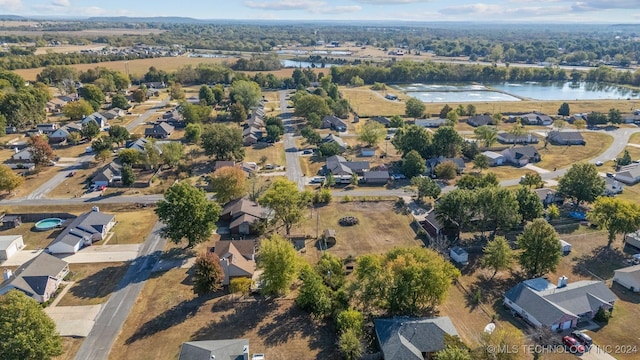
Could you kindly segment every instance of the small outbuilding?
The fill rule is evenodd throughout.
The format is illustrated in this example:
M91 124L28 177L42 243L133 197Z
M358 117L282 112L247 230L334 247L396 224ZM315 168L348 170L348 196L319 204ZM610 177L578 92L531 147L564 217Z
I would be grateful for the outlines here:
M336 231L333 229L325 229L323 233L323 247L329 248L333 247L336 243L337 242L336 237Z
M613 281L628 289L633 292L640 292L640 264L615 270L614 269L614 274Z
M22 235L10 235L6 236L0 236L0 260L7 260L16 253L25 247L24 241Z
M459 264L464 265L468 264L468 254L465 250L458 246L455 246L451 248L450 252L450 256L452 260Z
M563 255L566 255L570 253L572 248L572 245L569 243L561 239L560 241L561 245L561 248Z
M22 224L22 220L20 216L18 215L12 215L0 214L0 230L3 230L15 228L21 225Z

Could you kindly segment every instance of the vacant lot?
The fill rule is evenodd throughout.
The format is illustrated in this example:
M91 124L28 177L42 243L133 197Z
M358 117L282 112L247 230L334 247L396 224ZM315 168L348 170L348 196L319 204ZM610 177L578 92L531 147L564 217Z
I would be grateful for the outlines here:
M158 220L157 216L153 209L146 208L134 211L115 213L117 224L112 230L114 234L112 238L109 240L108 244L112 245L123 244L136 244L144 242L151 230Z
M18 198L25 197L38 188L46 182L59 171L62 169L56 166L48 166L42 168L36 173L25 176L25 180L23 184L14 191L11 197Z
M395 209L395 201L363 202L355 201L347 203L333 203L327 206L315 208L307 217L304 222L292 230L292 234L310 236L306 248L309 259L312 263L320 256L318 244L316 242L316 233L321 236L325 229L335 229L337 244L328 251L343 259L349 256L357 257L364 254L381 253L396 247L419 246L423 243L418 239L410 224L412 220L410 215L405 215ZM340 226L337 220L346 216L354 216L360 221L356 226Z
M48 193L47 193L46 197L51 198L68 198L79 197L86 191L91 179L98 169L107 164L100 164L100 167L95 164L88 164L90 167L76 170L73 177L68 177L59 185Z
M70 270L69 281L75 281L72 286L59 302L57 306L76 306L95 305L104 303L115 289L118 283L124 275L128 267L126 263L118 263L75 264L69 264Z
M543 148L544 144L537 145L542 159L543 160L534 165L550 170L556 168L560 168L567 167L577 162L586 161L595 157L608 148L613 143L613 138L607 134L591 132L582 134L586 142L586 146L557 146L549 144L546 149Z
M396 101L392 101L384 98L387 93L396 95L407 100L407 96L394 89L389 88L385 91L372 91L368 85L362 87L340 87L340 91L349 102L356 113L363 117L380 116L405 115L405 103L400 100Z
M284 142L279 142L274 144L266 144L262 143L252 146L245 147L245 156L244 161L251 162L255 162L259 164L271 164L281 166L286 166L286 157L284 149Z

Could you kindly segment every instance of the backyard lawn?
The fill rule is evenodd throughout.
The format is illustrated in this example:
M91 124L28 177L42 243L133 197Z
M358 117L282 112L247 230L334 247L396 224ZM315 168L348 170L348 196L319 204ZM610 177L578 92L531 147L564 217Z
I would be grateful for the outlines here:
M570 166L577 162L590 160L598 155L608 148L613 143L613 137L607 134L592 132L582 133L586 142L586 146L557 146L549 144L546 149L543 149L544 143L540 144L538 147L542 160L534 165L549 170L556 168L562 168Z
M147 208L128 212L119 212L115 214L117 223L112 230L114 234L108 242L109 245L126 244L136 244L144 242L154 226L158 220L157 216L153 209Z
M251 146L245 147L245 156L244 161L249 162L254 162L260 164L272 164L282 166L286 166L286 157L284 149L284 142L278 142L278 143L267 145L266 147L258 146ZM263 157L267 159L262 162Z
M11 229L0 231L0 236L17 235L22 235L25 245L24 250L29 250L42 249L48 246L50 242L54 240L57 235L62 231L59 229L44 231L34 231L34 227L35 223L31 222L24 222L18 227Z

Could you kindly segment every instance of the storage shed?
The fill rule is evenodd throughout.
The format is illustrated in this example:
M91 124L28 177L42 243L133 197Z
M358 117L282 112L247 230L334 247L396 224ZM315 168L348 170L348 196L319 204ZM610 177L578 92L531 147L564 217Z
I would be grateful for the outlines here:
M450 257L457 263L464 265L468 264L468 254L465 250L458 246L455 246L451 248L450 253Z
M561 248L563 255L566 255L570 253L571 251L572 245L569 243L561 239L560 242L561 244Z
M6 236L0 236L0 260L7 260L16 253L21 250L25 246L22 235L10 235Z

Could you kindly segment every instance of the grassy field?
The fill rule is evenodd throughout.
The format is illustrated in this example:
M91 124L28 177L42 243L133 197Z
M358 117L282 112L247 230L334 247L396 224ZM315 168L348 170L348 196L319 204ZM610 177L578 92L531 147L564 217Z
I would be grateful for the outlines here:
M128 267L123 261L118 263L77 264L70 264L70 273L69 280L75 282L72 286L59 302L57 306L80 306L101 304L106 302L118 283L124 275Z
M508 165L504 165L502 166L490 167L490 168L483 170L483 174L490 172L494 173L500 181L506 180L515 179L519 178L527 173L531 173L534 171L524 168L519 168ZM476 171L473 166L471 171ZM468 164L472 166L474 164Z
M57 357L54 357L53 360L71 360L75 359L75 357L84 339L82 338L62 337L62 346L63 354Z
M629 143L640 144L640 133L636 133L632 135L629 140Z
M542 149L544 145L539 143L538 147L542 160L534 165L550 170L557 168L561 168L569 166L574 163L582 161L586 161L595 157L608 148L613 143L613 138L607 134L590 132L582 134L586 142L586 146L557 146L549 144L546 149Z
M400 100L409 98L407 96L395 90L390 88L386 91L372 91L368 85L362 87L340 87L340 91L343 95L345 99L349 100L352 108L362 117L368 117L382 115L386 116L399 115L404 115L405 109L405 104L401 101L392 101L384 98L385 93L398 95Z
M16 198L25 197L45 183L47 181L61 169L55 166L48 166L44 167L37 173L26 176L23 184L14 191L12 198Z
M286 157L284 149L284 142L279 142L272 145L264 147L258 146L251 146L245 147L245 156L244 161L251 162L279 165L282 166L286 166ZM261 159L266 156L266 161L262 162Z
M44 231L34 231L34 227L35 223L29 222L24 222L19 227L0 231L0 236L15 235L22 235L25 245L25 250L43 249L62 231L59 229ZM0 213L2 213L1 209Z
M114 236L109 240L108 244L112 245L119 244L136 244L144 242L153 227L158 220L157 216L153 209L146 208L140 210L125 212L120 212L116 213L116 217L117 225L113 228Z
M81 169L75 170L75 175L72 177L68 177L59 185L47 194L47 198L71 198L81 196L85 192L87 184L89 183L91 178L99 168L98 166L92 166L86 169Z

